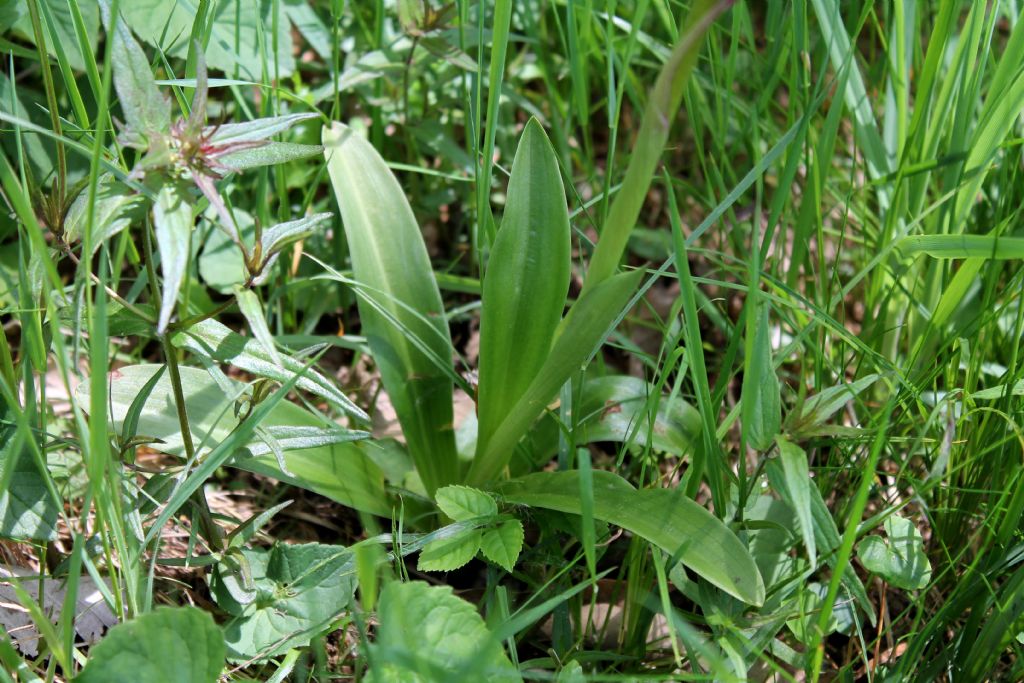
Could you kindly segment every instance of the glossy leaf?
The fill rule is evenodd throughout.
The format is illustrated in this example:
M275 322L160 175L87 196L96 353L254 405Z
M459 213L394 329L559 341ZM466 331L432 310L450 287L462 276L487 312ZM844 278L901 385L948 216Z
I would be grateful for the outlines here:
M381 471L367 454L363 444L338 442L340 426L329 423L294 404L281 401L261 425L273 433L284 448L288 469L294 476L282 472L269 448L257 438L250 440L229 464L239 468L272 477L315 492L351 507L378 515L389 516L391 511ZM226 439L238 424L232 398L243 393L245 386L233 380L227 380L230 396L206 371L182 366L180 372L194 442L202 452ZM180 454L183 448L170 380L165 373L154 387L140 414L137 433L162 440L155 446L166 452ZM137 365L120 368L112 374L109 384L110 415L115 429L120 431L134 399L162 365ZM81 383L76 391L76 397L84 406L89 404L89 383ZM320 430L322 438L331 441L319 446L306 430L313 428Z
M211 579L211 591L218 606L230 615L223 626L229 657L235 660L265 659L276 656L292 648L307 645L311 638L321 633L349 606L355 591L355 570L353 554L345 547L313 543L293 545L277 542L270 550L258 548L241 550L251 573L251 591L242 586L237 576L224 566L219 566ZM252 599L243 603L236 600L236 595L252 592Z
M554 152L540 124L532 118L523 132L513 162L504 215L489 260L484 280L481 317L478 398L478 449L484 451L491 436L528 387L546 360L565 305L570 273L570 226L561 175Z
M642 270L617 275L602 283L577 301L561 324L560 332L547 359L523 395L505 418L483 451L479 450L467 477L467 483L480 486L497 477L510 459L516 445L561 387L575 372L579 371L596 351L627 304L642 275Z
M165 331L176 306L178 292L184 279L186 269L188 265L190 239L193 222L191 203L185 200L177 186L168 183L161 188L153 207L153 224L160 257L161 272L163 277L161 304L157 331L161 334Z
M186 330L175 334L171 339L174 345L220 363L228 363L253 374L283 382L287 381L297 374L304 373L297 381L298 387L323 398L342 410L363 421L369 421L369 417L323 375L295 359L279 354L279 363L271 356L260 342L250 338L243 337L212 318L193 325Z
M512 572L522 550L524 539L524 529L522 523L517 519L510 519L500 523L497 527L484 531L481 539L480 550L485 557L507 571Z
M78 683L136 683L143 680L149 683L209 683L219 678L224 664L225 652L223 634L209 613L194 607L169 608L160 607L111 629L105 638L90 648L88 665L74 680Z
M760 606L765 600L765 590L761 575L748 549L724 523L677 489L635 489L626 481L613 473L595 470L593 476L593 518L621 527L642 537L681 561L686 567L729 594L749 604ZM497 490L507 502L579 515L582 509L579 493L579 473L574 471L536 473L503 483Z
M455 596L450 586L431 586L423 582L394 582L387 584L381 593L375 642L370 645L370 670L364 680L368 683L383 683L395 681L485 681L499 683L521 683L522 678L471 603Z
M402 189L382 158L370 144L346 126L337 124L322 131L328 170L341 213L351 256L354 278L365 288L357 291L362 329L381 374L382 382L397 413L411 455L429 496L439 487L456 480L458 466L454 440L451 378L434 361L450 362L453 352L444 310L423 239ZM415 336L427 349L420 349L410 338ZM366 296L374 296L376 307L367 303Z

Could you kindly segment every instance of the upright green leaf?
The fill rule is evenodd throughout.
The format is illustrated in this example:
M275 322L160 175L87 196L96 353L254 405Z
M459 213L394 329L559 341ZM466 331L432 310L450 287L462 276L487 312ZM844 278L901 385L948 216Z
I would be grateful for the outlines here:
M370 647L371 668L365 680L369 683L383 683L393 681L484 681L505 683L522 682L521 677L472 604L454 595L449 586L431 586L423 582L392 582L382 590L378 612L379 624L374 642Z
M559 329L558 335L547 359L519 400L507 415L487 444L486 450L478 451L467 477L469 485L483 485L499 475L512 456L515 446L560 388L599 348L603 340L627 304L643 273L639 270L614 276L583 295L570 310Z
M671 126L681 103L685 86L694 67L706 33L714 19L730 3L711 0L699 0L693 7L687 20L687 25L662 68L650 93L623 182L611 206L589 266L584 286L584 292L595 287L615 273L638 217L659 160L667 142Z
M921 534L912 521L893 513L884 521L885 539L876 535L866 536L857 546L857 555L866 569L880 575L892 585L909 590L924 589L931 581L931 566L923 547L923 540Z
M248 323L253 336L273 362L278 366L282 366L282 358L278 353L271 333L267 324L262 305L257 294L253 290L238 286L235 291L235 295L240 311Z
M561 176L555 154L540 124L532 118L524 130L513 162L505 212L488 264L483 284L483 305L481 316L478 404L479 427L477 447L482 453L491 436L534 379L547 357L565 305L570 273L570 227Z
M789 492L791 496L794 509L811 565L817 564L816 545L810 489L813 484L810 477L806 453L798 446L778 435L776 439L779 449L779 456Z
M153 208L153 224L160 256L161 272L163 276L162 296L157 333L163 333L166 329L176 305L178 292L183 281L188 263L190 238L193 225L192 204L185 200L177 186L173 184L167 184L161 188Z
M748 549L725 524L678 489L635 489L626 481L611 472L594 470L593 477L594 518L619 526L640 536L657 546L717 587L748 604L761 606L765 598L765 589L761 575ZM497 490L509 502L579 515L582 511L579 489L579 473L574 471L540 472L503 483Z
M758 450L767 450L781 427L781 406L779 382L772 362L767 307L760 307L756 320L747 326L749 332L753 327L754 337L746 339L746 355L744 365L744 375L741 394L741 411L743 431L747 444Z
M452 357L452 346L440 296L423 239L405 195L386 163L371 145L348 127L337 123L331 128L323 128L323 140L328 169L342 216L355 277L399 325L395 325L365 300L367 292L359 291L359 305L362 328L381 373L382 383L394 406L413 459L428 494L457 478L457 464L453 425L451 380L430 356L410 341L411 334L425 344L436 358L447 360Z
M102 641L90 648L88 665L74 680L78 683L137 683L142 680L151 683L209 683L218 679L224 666L225 651L223 634L209 613L194 607L171 608L162 607L114 627Z
M113 36L112 57L114 72L114 83L126 121L131 131L137 134L168 134L170 126L171 112L170 100L157 88L149 62L127 25L119 18L109 17L109 4L105 2L101 4L104 14L104 23Z

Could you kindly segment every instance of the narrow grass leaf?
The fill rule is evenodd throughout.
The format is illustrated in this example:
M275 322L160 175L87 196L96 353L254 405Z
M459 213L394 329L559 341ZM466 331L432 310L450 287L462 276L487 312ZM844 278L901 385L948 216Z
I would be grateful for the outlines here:
M565 305L570 273L570 226L561 175L553 149L539 122L531 118L520 138L512 168L505 211L483 282L483 305L481 316L478 402L479 428L477 445L480 452L484 451L491 436L534 379L546 360Z
M347 126L337 124L322 131L328 169L346 233L355 280L388 296L377 303L406 329L395 327L385 316L359 299L362 331L367 338L385 388L395 408L412 457L428 494L456 480L458 466L454 439L451 378L410 341L404 330L409 330L428 346L433 355L448 362L453 352L443 306L423 239L409 204L396 179L376 150Z
M613 473L594 470L593 478L594 517L637 534L682 562L687 567L727 593L749 604L762 605L765 598L765 588L756 564L746 547L725 524L678 489L635 489L626 481ZM497 489L507 502L579 515L582 511L578 471L542 472L506 482Z
M1016 237L1005 237L993 235L977 235L954 234L950 235L918 235L905 237L898 243L898 248L907 256L921 254L940 259L957 259L976 258L1000 260L1015 260L1024 259L1024 238Z

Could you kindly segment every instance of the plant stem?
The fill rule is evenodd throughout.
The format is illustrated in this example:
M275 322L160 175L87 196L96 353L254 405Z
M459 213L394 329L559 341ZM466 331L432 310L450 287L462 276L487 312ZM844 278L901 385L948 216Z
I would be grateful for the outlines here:
M38 4L38 0L31 0L28 4L34 37L39 52L40 64L52 127L54 133L57 159L57 176L55 182L55 193L58 203L63 204L65 193L66 171L66 162L64 146L61 140L62 132L53 78L50 68L45 38L42 27Z

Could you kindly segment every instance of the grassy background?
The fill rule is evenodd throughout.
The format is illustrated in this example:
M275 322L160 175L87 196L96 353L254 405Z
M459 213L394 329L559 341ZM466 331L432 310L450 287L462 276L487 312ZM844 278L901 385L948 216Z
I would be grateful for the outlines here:
M796 495L784 455L754 443L755 413L743 413L740 392L754 368L766 365L779 383L786 435L805 452L821 532L813 558L795 529L774 549L767 603L752 610L666 576L663 559L639 539L615 538L600 558L600 569L615 568L604 588L624 611L622 631L587 637L588 598L560 605L549 627L525 628L512 639L524 667L553 672L574 656L591 676L781 680L822 673L840 680L1021 680L1024 607L1022 333L1020 114L1024 106L1024 34L1015 3L737 2L713 24L686 89L653 185L644 195L627 265L648 268L645 294L620 324L590 373L630 372L689 402L700 415L705 472L687 480L687 490L756 547L781 523L758 507ZM465 372L474 368L481 272L501 218L511 157L528 116L537 116L552 141L566 186L573 229L573 296L579 296L587 263L620 185L655 78L679 34L687 2L458 2L409 21L393 3L272 2L256 20L249 54L206 53L215 82L209 105L212 122L308 111L361 128L398 176L424 234ZM25 448L59 511L59 538L49 544L3 542L7 563L79 575L82 564L105 567L130 599L126 614L204 596L197 572L161 573L133 533L111 474L111 447L102 428L108 369L182 354L119 316L120 300L146 306L144 219L107 241L96 259L83 258L93 245L63 239L72 200L107 170L124 179L136 154L116 140L122 115L111 82L110 48L90 3L27 0L2 19L3 213L0 217L0 303L5 333L0 358L9 454ZM320 362L354 396L372 380L351 290L323 278L317 262L289 252L260 291L268 327L283 350L330 342ZM567 590L588 575L580 542L558 533L537 535L516 576L503 580L481 564L447 578L492 615L522 604ZM265 226L313 211L336 211L322 161L313 159L227 177L218 187L230 206ZM174 2L153 3L148 10L122 8L179 111L189 109L197 60L187 38L232 33L230 1L173 36L162 30ZM239 486L249 512L298 496L302 509L268 529L271 538L352 543L377 526L305 494L221 470L207 482L210 497ZM856 548L896 513L919 529L932 571L926 588L902 589L865 570ZM358 670L361 659L332 628L296 657L231 672L232 680L267 680L277 671L305 681ZM691 453L659 453L638 433L630 445L592 445L586 457L642 487L688 471ZM200 220L181 309L202 316L230 301L217 286L216 232ZM24 657L0 639L0 657L17 681L74 671L70 617L42 635L52 659ZM331 231L305 240L301 251L345 271L348 249L336 218ZM808 397L877 375L826 421L816 423ZM647 641L646 626L656 612L667 616L671 644ZM860 576L868 604L853 610L842 573ZM318 143L315 121L288 134L291 142ZM239 330L246 324L237 309L226 306L217 319ZM72 387L93 381L92 406L78 405ZM0 481L15 491L19 473L8 456ZM768 359L756 357L758 333L771 340ZM563 443L561 465L576 456Z

